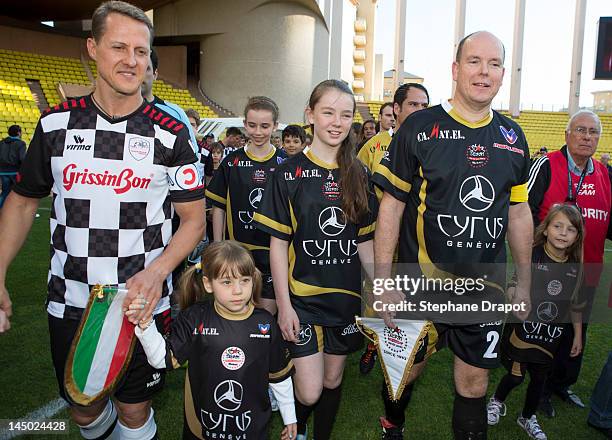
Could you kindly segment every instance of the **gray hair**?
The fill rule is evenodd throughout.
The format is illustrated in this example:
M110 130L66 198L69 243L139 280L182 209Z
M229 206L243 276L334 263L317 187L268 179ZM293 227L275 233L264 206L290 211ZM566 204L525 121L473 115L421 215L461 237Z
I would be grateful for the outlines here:
M152 23L143 10L127 2L116 0L111 0L103 3L95 10L92 16L91 32L94 40L98 41L102 37L106 30L106 19L110 13L115 13L129 17L144 24L148 27L150 35L150 40L152 43L154 36L154 31Z
M575 119L580 116L584 115L588 115L592 117L597 122L598 128L601 134L603 128L599 117L597 114L590 110L584 109L582 109L573 114L568 121L565 132L569 132L570 131L570 127Z

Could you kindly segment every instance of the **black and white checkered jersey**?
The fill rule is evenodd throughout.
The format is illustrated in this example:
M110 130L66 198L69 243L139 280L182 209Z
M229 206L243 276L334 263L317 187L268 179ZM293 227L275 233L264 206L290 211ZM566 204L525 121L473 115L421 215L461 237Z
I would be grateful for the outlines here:
M203 179L196 167L196 157L189 141L189 133L183 124L146 102L135 112L120 119L111 119L95 106L90 95L68 101L48 110L41 116L14 189L21 196L41 199L52 193L52 206L50 218L51 248L47 306L48 313L59 318L79 319L86 304L91 287L98 283L123 286L127 280L160 256L172 237L172 203L195 201L204 197ZM162 298L157 306L156 313L168 308L173 281L170 274L163 286Z

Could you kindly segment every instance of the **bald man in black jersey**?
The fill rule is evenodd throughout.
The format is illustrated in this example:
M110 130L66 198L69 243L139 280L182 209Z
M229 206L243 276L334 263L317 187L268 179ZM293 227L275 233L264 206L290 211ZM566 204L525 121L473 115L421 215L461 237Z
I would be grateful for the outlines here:
M460 264L470 267L473 274L487 270L488 263L506 264L504 238L508 240L519 275L519 290L511 301L522 308L521 317L529 311L530 264L533 230L527 198L527 182L530 159L526 140L518 124L491 110L491 103L501 87L504 74L504 47L500 40L488 32L477 32L466 37L460 42L452 69L456 89L453 100L415 113L406 120L394 137L387 155L382 159L372 180L384 190L379 213L375 238L376 278L390 278L393 255L399 237L399 263L411 263L426 276L426 267L450 271L450 276L465 275L452 271ZM487 428L485 396L488 382L488 370L499 365L498 344L503 321L439 322L434 318L435 331L430 333L417 356L402 397L392 402L384 391L386 417L381 419L384 439L403 439L404 412L410 397L413 382L425 367L427 346L448 347L455 353L454 364L455 395L452 424L455 439L485 439ZM505 274L487 285L487 292L501 298ZM395 302L406 298L397 291L382 298ZM394 327L392 314L380 313L389 327Z

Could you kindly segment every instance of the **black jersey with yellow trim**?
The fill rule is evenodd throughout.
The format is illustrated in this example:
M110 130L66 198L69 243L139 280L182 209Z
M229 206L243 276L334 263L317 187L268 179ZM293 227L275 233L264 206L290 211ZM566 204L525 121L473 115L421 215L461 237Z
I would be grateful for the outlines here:
M505 263L505 241L510 203L527 202L527 181L530 162L527 141L521 129L515 122L492 110L481 122L471 123L461 118L448 102L411 114L394 136L388 151L375 169L374 182L406 205L404 210L399 248L400 263Z
M301 323L328 326L341 326L354 321L354 316L360 312L361 280L361 265L357 250L357 244L373 239L378 203L370 183L369 202L369 212L359 224L346 222L342 208L342 192L340 182L340 170L335 166L324 162L315 156L311 149L294 156L279 166L267 185L263 200L254 216L257 227L276 237L289 242L289 288L292 304L297 313Z
M531 310L527 319L521 323L507 324L502 340L502 352L508 357L518 362L550 363L558 349L562 339L563 332L568 330L568 324L571 320L571 312L582 313L586 303L585 290L581 288L583 276L579 262L560 261L547 253L543 245L533 249L532 257Z
M242 438L263 440L268 438L267 427L271 414L268 392L268 382L276 383L283 381L293 373L294 369L288 350L283 346L281 334L275 319L269 312L249 306L243 315L233 315L225 312L213 301L206 301L194 305L179 314L172 324L172 330L167 340L167 354L166 365L177 365L189 361L185 390L185 417L187 426L191 432L199 438Z
M225 157L206 190L206 195L213 205L226 210L226 237L239 242L251 251L257 266L263 273L269 273L269 244L270 238L268 234L256 228L253 222L253 215L262 199L266 183L279 164L286 160L280 151L272 146L269 154L260 158L254 156L247 146L233 151Z

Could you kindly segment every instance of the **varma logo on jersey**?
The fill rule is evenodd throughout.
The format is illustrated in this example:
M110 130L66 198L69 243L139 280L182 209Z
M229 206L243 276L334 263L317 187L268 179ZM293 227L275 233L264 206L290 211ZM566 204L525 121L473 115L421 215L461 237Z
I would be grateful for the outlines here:
M200 409L200 416L202 424L206 431L206 436L210 438L229 438L237 440L247 439L246 434L240 435L225 436L226 432L234 433L238 431L244 433L249 427L252 421L251 410L236 412L241 408L244 396L244 392L242 384L238 381L229 379L221 382L216 386L213 395L214 401L219 410L215 411L208 411L204 409Z
M238 217L240 221L243 225L244 229L251 230L255 229L254 225L250 225L253 220L254 213L257 209L263 197L264 189L262 188L254 188L249 194L248 199L252 210L238 210Z
M446 243L447 247L484 249L495 248L504 230L503 217L488 217L484 213L490 209L494 203L496 194L494 187L489 179L481 175L474 175L466 178L459 187L458 196L459 201L469 214L465 215L447 214L438 214L437 223L440 230L447 238Z
M345 214L340 207L332 206L328 206L321 211L318 217L318 224L320 230L326 238L324 239L315 239L303 240L302 244L304 252L311 257L311 265L327 265L346 264L351 263L351 257L357 254L357 244L355 239L351 240L336 238L341 235L347 226Z
M77 134L73 134L70 138L70 135L66 134L66 139L65 150L71 151L90 151L92 147L92 141L88 140L83 136L88 133L81 133ZM71 139L74 142L70 142Z

